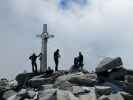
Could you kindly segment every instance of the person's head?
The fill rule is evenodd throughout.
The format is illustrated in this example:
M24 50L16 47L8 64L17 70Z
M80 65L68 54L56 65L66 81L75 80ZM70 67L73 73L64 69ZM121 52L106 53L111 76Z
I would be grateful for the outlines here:
M58 52L59 52L59 49L55 50Z
M49 65L48 70L51 70L51 67Z
M82 55L81 51L80 53L79 51L79 55Z
M35 53L31 54L35 56L36 54Z

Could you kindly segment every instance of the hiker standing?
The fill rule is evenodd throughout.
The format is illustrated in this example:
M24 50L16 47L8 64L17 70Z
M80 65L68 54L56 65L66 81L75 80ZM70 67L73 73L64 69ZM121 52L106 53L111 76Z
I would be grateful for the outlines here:
M34 52L29 58L31 61L32 66L32 70L33 72L37 72L37 62L36 64L37 57L39 57L41 55L37 56Z
M84 66L83 61L83 56L81 52L79 52L78 61L79 68L80 66L82 70L83 68L83 64Z
M55 71L59 71L58 70L59 58L60 58L59 49L57 49L54 53L54 57L55 67Z

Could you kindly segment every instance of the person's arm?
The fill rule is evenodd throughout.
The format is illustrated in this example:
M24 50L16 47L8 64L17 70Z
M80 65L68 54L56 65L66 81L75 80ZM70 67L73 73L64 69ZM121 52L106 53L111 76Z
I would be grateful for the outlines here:
M41 52L37 57L39 57L43 54Z
M31 56L29 58L31 61Z
M59 59L61 56L59 53L58 55Z

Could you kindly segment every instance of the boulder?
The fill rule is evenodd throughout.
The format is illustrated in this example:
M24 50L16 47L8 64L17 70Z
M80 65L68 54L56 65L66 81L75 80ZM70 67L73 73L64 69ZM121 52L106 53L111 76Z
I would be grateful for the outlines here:
M54 89L49 89L47 90L39 91L39 100L56 100L56 91L58 90Z
M51 84L54 82L52 78L50 77L46 78L33 78L28 81L28 83L31 87L36 88L40 88L42 86L40 85Z
M82 95L79 96L79 100L97 100L96 95L91 93L90 94L86 94Z
M56 95L57 93L56 100L80 100L78 98L73 95L70 91L58 90L57 91L57 92Z
M133 84L131 83L127 83L125 84L126 86L126 90L125 91L133 95Z
M54 88L57 88L63 90L67 90L71 91L72 89L73 84L71 84L71 83L67 81L62 81L64 82L57 82L54 84Z
M42 85L42 90L52 89L53 88L53 84L49 84L45 85Z
M94 85L96 81L96 77L93 76L95 75L87 74L83 74L82 72L78 72L78 73L69 74L61 76L56 79L55 84L57 83L61 83L65 81L69 81L70 83L79 85L84 86L93 86Z
M0 81L0 94L3 92L8 90L11 89L9 85L9 81L5 78L2 78Z
M83 94L90 93L91 89L88 87L84 87L76 86L72 86L72 92L73 94L79 96L77 95Z
M123 83L118 82L118 84L116 81L116 84L113 80L113 82L106 82L101 85L111 87L112 91L112 93L116 93L120 91L123 91L124 90Z
M104 95L98 98L98 100L124 100L124 98L118 93L114 94L113 94L106 96L108 95Z
M15 79L16 79L16 80L18 83L18 89L20 89L25 86L27 85L28 80L34 77L35 76L37 76L41 74L39 73L20 73L22 74L18 74Z
M36 94L36 92L32 89L31 89L27 91L27 94L29 98L34 98Z
M125 100L133 100L133 95L132 95L129 93L122 91L120 92L119 92L122 96L124 99Z
M15 80L13 80L9 82L9 86L14 89L18 86L18 82Z
M122 68L116 68L112 70L109 74L109 79L114 80L120 80L124 81L125 80L126 70Z
M133 83L133 75L126 75L125 77L125 81L129 83Z
M79 100L97 100L97 97L95 93L95 89L90 87L91 88L87 88L91 91L88 93L80 94L79 96Z
M20 96L14 95L12 96L5 100L22 100L22 98ZM1 99L0 98L0 100L1 100Z
M4 93L2 97L6 100L7 100L12 97L17 95L17 93L13 90L9 90L5 92Z
M97 99L99 100L110 100L108 96L104 95L102 95L102 96Z
M133 75L133 70L131 69L126 69L127 75Z
M117 67L121 67L123 65L122 61L120 57L118 57L114 59L108 57L104 59L98 64L98 66L96 68L96 72L98 73L102 72L110 70L108 69L113 69Z
M109 98L109 100L124 100L124 98L122 97L123 96L118 93L115 94L112 94L108 96Z
M108 86L95 86L95 88L96 94L101 95L107 95L111 94L112 90L112 88Z
M27 90L25 89L21 89L18 93L17 95L22 97L26 95L27 94Z

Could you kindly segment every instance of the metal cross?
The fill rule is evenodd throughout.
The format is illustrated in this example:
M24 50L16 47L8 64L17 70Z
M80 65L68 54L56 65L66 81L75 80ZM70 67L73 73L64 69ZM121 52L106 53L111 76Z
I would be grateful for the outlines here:
M42 46L41 51L40 64L40 72L45 72L47 69L47 47L48 39L50 38L54 38L54 35L48 34L47 29L47 24L43 24L43 31L41 35L37 35L38 38L39 36L42 40Z

